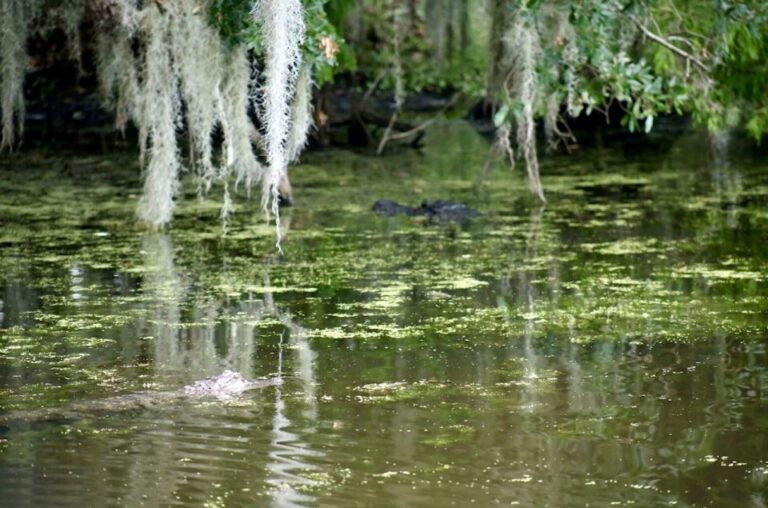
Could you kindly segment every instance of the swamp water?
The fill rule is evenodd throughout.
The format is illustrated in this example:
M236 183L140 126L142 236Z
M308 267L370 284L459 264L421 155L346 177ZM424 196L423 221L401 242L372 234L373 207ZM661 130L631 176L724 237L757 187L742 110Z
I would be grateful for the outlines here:
M139 182L134 153L87 157L26 154L0 163L0 505L17 507L64 506L620 506L767 506L768 489L768 163L744 156L712 162L703 140L691 135L655 151L592 149L543 161L546 208L531 200L520 175L499 167L478 180L488 145L463 123L447 123L430 132L425 150L380 157L333 151L312 153L292 172L297 207L284 212L284 256L276 256L273 231L258 214L258 200L242 201L222 238L215 188L209 201L198 201L190 189L169 231L149 234L134 224ZM48 421L24 420L25 410L62 407L139 391L169 391L226 369L254 378L283 375L284 383L228 400L198 400L132 411L93 411ZM423 199L449 199L475 206L482 215L468 224L430 224L408 217L385 218L369 211L379 197L416 205Z

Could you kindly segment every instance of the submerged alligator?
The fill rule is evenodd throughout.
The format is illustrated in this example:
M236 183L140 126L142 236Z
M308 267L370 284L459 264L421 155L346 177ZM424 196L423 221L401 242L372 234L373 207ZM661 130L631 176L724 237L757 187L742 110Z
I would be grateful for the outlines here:
M185 386L179 390L156 392L147 391L126 394L108 398L74 403L63 407L45 408L12 412L4 415L0 414L0 419L3 423L16 421L33 422L79 419L84 417L157 408L191 401L208 399L227 400L236 398L251 390L261 389L282 384L282 377L254 380L250 380L233 371L225 370L222 374L206 378Z
M372 208L372 210L380 214L388 216L400 215L415 216L425 216L429 221L440 222L457 222L464 223L479 215L477 211L466 205L443 200L427 201L423 202L419 207L411 207L403 205L391 200L382 199L375 202Z

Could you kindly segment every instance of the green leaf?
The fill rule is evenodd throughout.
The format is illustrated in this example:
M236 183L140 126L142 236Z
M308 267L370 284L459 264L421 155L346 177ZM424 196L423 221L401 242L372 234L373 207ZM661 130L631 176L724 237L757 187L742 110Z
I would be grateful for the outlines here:
M644 124L645 134L649 133L652 129L654 121L654 116L650 115L646 116Z
M505 104L501 106L494 116L494 124L497 128L504 124L507 120L508 115L510 110L509 106Z

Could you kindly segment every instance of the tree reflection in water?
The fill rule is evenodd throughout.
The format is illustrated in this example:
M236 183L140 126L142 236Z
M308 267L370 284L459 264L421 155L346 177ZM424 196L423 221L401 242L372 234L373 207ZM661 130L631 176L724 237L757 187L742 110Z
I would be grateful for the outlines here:
M175 269L173 245L168 235L155 234L146 236L142 245L146 267L143 296L154 302L152 317L136 328L147 327L152 339L152 365L157 379L181 377L185 383L230 369L253 378L259 342L259 325L268 320L276 320L283 328L279 341L276 370L279 376L287 376L287 388L297 387L303 394L300 400L302 424L300 432L294 429L284 395L285 388L279 386L274 389L274 413L272 417L269 442L263 459L267 484L271 486L270 493L276 506L295 506L309 501L313 498L302 491L316 483L307 475L318 468L307 459L321 457L321 453L311 449L302 434L314 432L312 422L317 418L316 383L316 353L312 350L306 330L276 305L267 273L263 279L263 297L257 298L250 292L247 299L233 303L198 297L189 303L191 287ZM163 494L144 483L156 479L146 468L167 474L172 471L182 472L178 469L179 442L184 443L208 435L211 431L204 415L198 425L196 415L184 415L185 425L181 426L165 421L165 439L158 443L157 435L150 433L145 444L132 447L137 454L133 473L129 476L137 481L131 488L132 496L151 491L162 498ZM237 449L249 448L241 441L254 439L254 448L264 448L258 433L267 429L255 429L246 421L228 430L236 431ZM205 448L195 445L196 453L216 455L215 445L209 440ZM177 477L163 478L163 483L183 485L184 481ZM182 308L189 305L191 319L185 324ZM290 370L285 372L285 360L289 360Z

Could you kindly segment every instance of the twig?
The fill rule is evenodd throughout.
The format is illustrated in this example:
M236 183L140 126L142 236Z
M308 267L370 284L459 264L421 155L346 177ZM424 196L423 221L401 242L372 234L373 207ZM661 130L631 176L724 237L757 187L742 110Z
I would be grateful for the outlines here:
M391 132L397 120L398 112L395 112L392 116L385 132L380 142L377 150L377 154L381 154L384 148L389 141L403 139L424 130L437 120L442 114L456 103L460 95L457 93L440 109L436 115L409 130L392 134Z
M442 114L457 102L459 94L455 94L438 112L436 115L413 128L406 131L396 133L389 136L389 140L394 140L403 139L424 130L437 120L440 116Z
M377 155L380 155L382 153L385 146L389 139L390 134L393 127L396 121L397 121L398 113L396 110L391 117L389 123L379 144L377 150Z
M353 115L365 134L368 142L372 142L373 138L362 119L360 113L362 109L366 104L373 92L377 89L380 82L383 78L385 74L382 70L370 85L361 99L353 108Z
M692 42L686 38L681 36L675 35L671 35L666 38L670 41L678 41L688 46L691 50L695 49Z
M639 20L632 16L629 17L647 37L651 40L691 62L692 62L705 72L709 73L709 67L696 57L693 55L671 43L663 37L652 32L642 24Z
M383 78L385 74L382 70L374 80L372 84L368 88L368 89L363 96L360 102L360 107L364 106L367 102L373 92L377 89L378 85Z
M569 140L574 143L578 146L578 139L573 132L573 131L565 120L558 114L558 120L563 126L565 128L565 132L562 132L561 136L563 137L565 147L567 152L571 154L571 149L567 141Z

